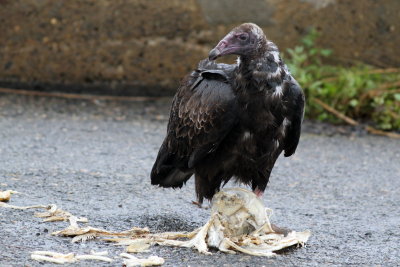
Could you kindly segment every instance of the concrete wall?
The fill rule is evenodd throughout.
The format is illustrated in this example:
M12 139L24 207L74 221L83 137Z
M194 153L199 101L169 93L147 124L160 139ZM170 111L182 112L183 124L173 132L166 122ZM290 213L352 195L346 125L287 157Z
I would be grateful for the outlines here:
M262 26L270 39L277 43L281 50L295 46L312 26L321 32L319 46L334 49L334 61L347 63L361 61L383 67L400 66L400 35L400 0L360 0L356 1L344 0L192 0L66 0L62 1L44 0L0 0L0 86L47 88L56 88L74 91L83 89L97 90L108 89L115 93L142 95L160 95L171 94L175 91L180 79L195 66L199 60L206 57L210 48L233 27L243 22L252 21Z

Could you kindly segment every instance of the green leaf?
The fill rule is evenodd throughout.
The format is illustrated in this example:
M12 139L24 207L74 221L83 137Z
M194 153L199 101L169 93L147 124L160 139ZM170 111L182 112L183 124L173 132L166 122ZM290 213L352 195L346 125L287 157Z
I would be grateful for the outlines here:
M356 107L358 104L359 103L358 100L354 99L352 99L349 103L352 107Z
M326 57L330 56L333 52L332 50L328 49L321 49L320 52L321 55L325 57Z
M309 54L312 55L312 56L317 54L318 50L319 49L313 48L312 47L309 51Z
M304 47L302 46L296 46L294 50L295 53L298 54L303 53L304 49Z
M314 40L310 38L304 38L302 41L305 46L308 47L312 47L314 43Z

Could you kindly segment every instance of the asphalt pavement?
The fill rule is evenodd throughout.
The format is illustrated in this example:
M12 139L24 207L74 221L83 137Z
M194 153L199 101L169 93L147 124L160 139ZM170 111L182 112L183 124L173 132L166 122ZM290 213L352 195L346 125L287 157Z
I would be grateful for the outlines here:
M166 130L170 99L147 102L127 102L72 100L53 98L10 95L1 94L0 102L0 190L12 189L22 193L13 196L9 204L22 206L53 203L75 215L88 217L90 226L117 231L127 230L135 226L148 227L154 232L191 230L204 224L209 216L209 210L198 208L191 203L195 198L193 180L180 190L163 189L150 185L149 173ZM271 221L280 226L300 231L308 229L313 232L306 247L287 250L273 258L255 257L242 254L230 255L215 251L209 257L191 249L153 246L150 252L142 253L138 257L153 255L164 257L166 266L339 266L347 265L366 266L399 266L400 259L400 140L349 132L342 135L334 126L320 127L307 122L296 155L289 158L280 157L273 171L264 199L265 204L275 211ZM66 222L45 222L33 216L33 210L22 211L0 208L0 266L53 266L53 264L43 264L30 259L30 252L37 250L47 250L65 253L73 252L79 254L107 250L110 257L117 257L113 264L87 261L78 262L75 266L122 266L122 261L118 256L124 249L94 240L83 243L71 243L71 238L52 236L51 232L65 228Z

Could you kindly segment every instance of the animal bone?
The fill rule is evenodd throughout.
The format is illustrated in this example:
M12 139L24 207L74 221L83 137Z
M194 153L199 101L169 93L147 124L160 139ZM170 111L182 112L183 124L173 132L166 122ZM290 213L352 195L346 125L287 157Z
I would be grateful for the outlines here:
M120 256L126 258L123 263L124 265L128 267L135 266L151 266L160 265L164 264L165 260L163 258L156 256L151 256L145 259L140 259L132 255L125 253L121 253Z
M148 245L155 244L167 246L189 247L197 249L201 253L210 255L208 248L213 246L223 252L233 254L240 252L256 256L273 256L275 251L295 245L304 245L307 241L311 233L308 231L301 232L289 231L283 233L273 229L279 229L271 224L269 219L272 213L271 209L266 209L263 203L254 193L244 189L237 188L223 190L215 195L212 201L212 214L208 222L203 226L190 233L163 233L155 234L147 233L139 237L108 239L106 241L113 241L120 245L128 245L134 247L139 243ZM176 240L179 238L187 240Z
M15 194L19 192L11 190L6 190L4 191L0 191L0 202L8 202L10 200L11 196L11 194Z
M52 235L62 236L66 236L75 237L71 241L72 243L79 242L83 242L90 239L95 239L93 238L104 236L133 237L137 237L148 234L149 232L148 228L142 228L134 227L130 230L119 232L113 232L102 229L91 227L89 226L82 228L76 223L80 220L74 216L70 216L69 219L70 225L66 228L62 230L58 231L52 233Z
M223 252L233 254L240 252L256 256L273 256L275 251L294 245L304 245L311 234L309 231L299 232L282 230L271 224L269 219L272 213L254 193L241 188L223 189L212 199L211 216L205 225L191 232L177 232L151 233L148 228L142 228L134 227L126 231L114 232L88 226L80 227L77 222L87 222L87 218L78 218L70 213L57 208L54 204L45 206L41 205L23 207L15 206L0 202L0 206L10 208L24 210L24 209L39 208L47 209L47 212L37 213L37 217L48 218L44 221L68 220L70 224L67 228L51 233L53 235L74 237L71 242L77 242L100 237L110 237L102 240L114 242L118 245L128 246L127 252L144 252L152 245L157 244L167 246L173 246L193 248L204 254L211 254L208 248L213 247ZM105 255L82 255L64 254L52 252L39 252L32 254L32 258L36 260L50 261L55 263L68 262L73 262L80 259L95 259L95 257L101 257Z
M55 204L43 205L22 206L18 206L12 205L2 202L0 202L0 207L15 209L19 210L34 209L45 209L48 211L35 213L35 216L41 218L45 218L43 222L64 221L68 221L70 217L75 217L78 222L88 222L88 219L84 217L77 218L70 213L61 209L58 208Z
M108 253L106 252L102 252L102 255L95 255L92 251L92 254L88 255L76 255L73 253L64 254L56 252L48 251L35 251L31 253L31 258L38 261L42 262L46 261L47 262L58 263L56 264L72 263L76 262L80 260L97 260L109 262L113 262L113 259L103 256L103 255Z
M47 207L47 211L38 213L35 213L35 216L41 218L47 218L43 220L46 222L61 221L68 221L70 217L75 217L78 222L88 222L88 219L84 217L78 218L77 218L71 214L71 213L58 208L55 204L51 204Z

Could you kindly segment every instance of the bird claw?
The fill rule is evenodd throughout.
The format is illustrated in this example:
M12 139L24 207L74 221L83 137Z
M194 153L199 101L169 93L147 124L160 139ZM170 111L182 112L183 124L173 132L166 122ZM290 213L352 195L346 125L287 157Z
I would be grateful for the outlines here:
M192 205L193 204L199 207L200 208L202 208L202 203L201 203L197 201L192 201Z
M201 209L203 209L208 210L209 207L205 206L203 206L201 202L196 201L192 201L191 203L197 206Z

